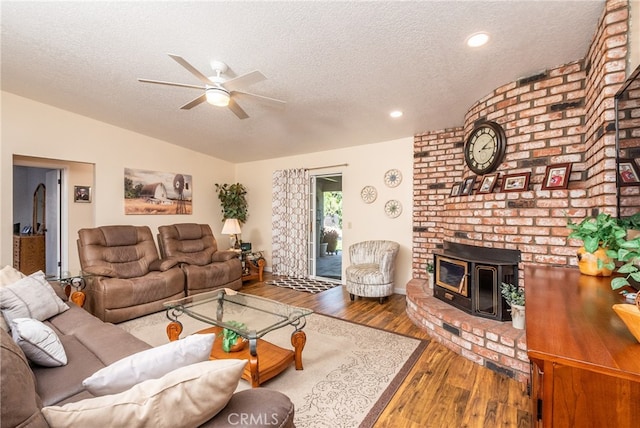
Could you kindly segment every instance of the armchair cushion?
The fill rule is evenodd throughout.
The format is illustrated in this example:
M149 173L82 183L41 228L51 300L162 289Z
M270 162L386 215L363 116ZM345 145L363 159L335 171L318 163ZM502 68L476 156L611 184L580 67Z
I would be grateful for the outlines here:
M140 277L146 275L150 270L150 265L159 258L157 250L149 227L145 226L104 226L96 228L79 230L80 244L83 248L79 251L82 268L86 272L104 276L123 279Z

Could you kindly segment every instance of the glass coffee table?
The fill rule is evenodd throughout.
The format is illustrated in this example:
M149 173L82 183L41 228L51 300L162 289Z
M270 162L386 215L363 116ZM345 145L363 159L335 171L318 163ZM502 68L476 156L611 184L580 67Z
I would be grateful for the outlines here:
M170 323L167 327L167 335L171 341L177 340L183 329L179 316L186 315L212 326L196 333L216 333L216 338L210 355L211 359L245 359L250 360L242 377L251 383L252 387L256 387L282 372L294 361L296 370L302 370L302 352L306 342L306 335L303 330L306 323L306 316L314 312L309 309L296 307L256 296L239 293L230 289L211 291L164 303ZM281 347L262 339L268 333L290 325L294 330L291 335L291 343L293 350ZM239 336L239 351L225 352L222 348L224 328L234 332Z

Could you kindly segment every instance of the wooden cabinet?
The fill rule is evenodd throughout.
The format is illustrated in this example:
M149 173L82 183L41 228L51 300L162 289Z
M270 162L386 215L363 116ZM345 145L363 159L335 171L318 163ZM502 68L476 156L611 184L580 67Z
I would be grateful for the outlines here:
M13 267L26 275L33 273L40 270L46 273L45 242L45 235L27 235L23 236L17 235L13 235Z
M625 302L623 296L610 288L611 278L594 277L580 274L577 269L535 266L526 266L525 271L526 327L527 348L531 364L533 426L544 427L637 427L640 420L640 345L612 309L613 304Z

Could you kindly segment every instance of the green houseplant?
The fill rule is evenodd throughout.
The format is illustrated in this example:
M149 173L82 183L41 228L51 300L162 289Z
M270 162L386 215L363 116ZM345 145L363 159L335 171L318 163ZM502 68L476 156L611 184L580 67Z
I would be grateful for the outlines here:
M244 346L246 341L239 334L232 330L225 328L224 327L223 332L222 348L224 352L235 352L241 350ZM243 330L247 328L245 324L237 321L230 321L227 323L235 328Z
M231 184L223 184L221 185L216 183L215 186L217 195L221 203L221 210L223 217L223 221L227 219L236 219L241 223L245 223L248 215L248 203L246 199L247 190L246 190L245 186L239 183Z
M617 219L606 213L601 213L594 217L586 218L579 223L575 223L569 218L567 226L571 232L567 238L581 240L584 244L578 251L578 266L582 274L597 276L610 276L615 268L614 260L606 253L609 251L617 251L619 247L619 243L626 235L626 230Z
M631 279L639 283L640 283L640 268L637 266L640 261L640 236L630 239L620 239L618 242L618 250L607 250L607 254L610 258L625 263L617 269L617 272L622 274L625 276L613 278L611 282L611 286L614 290L630 284L629 280Z
M323 229L322 243L327 243L327 253L332 253L336 252L337 244L339 237L337 230L333 229Z

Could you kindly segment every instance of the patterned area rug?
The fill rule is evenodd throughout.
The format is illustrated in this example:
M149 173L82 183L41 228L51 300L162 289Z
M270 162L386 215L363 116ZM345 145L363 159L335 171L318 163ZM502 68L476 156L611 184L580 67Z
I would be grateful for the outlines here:
M341 282L324 281L307 278L294 278L282 276L283 277L275 277L274 279L266 281L265 284L277 286L315 294L341 285Z
M427 345L428 341L423 341L318 314L309 315L304 330L308 338L303 353L304 370L296 371L293 364L282 373L260 386L283 392L289 396L295 406L295 425L299 428L339 428L372 427ZM165 330L168 321L163 311L117 325L155 347L167 342ZM287 327L267 333L265 339L284 348L291 349L290 338L293 328ZM184 325L183 337L207 326L201 322L184 315L179 318ZM250 389L250 384L242 379L237 390Z

